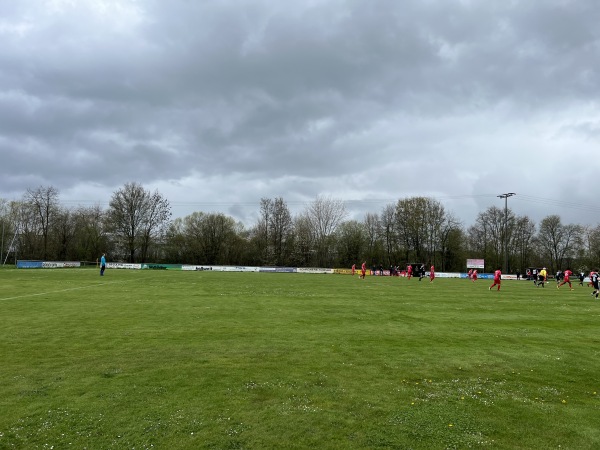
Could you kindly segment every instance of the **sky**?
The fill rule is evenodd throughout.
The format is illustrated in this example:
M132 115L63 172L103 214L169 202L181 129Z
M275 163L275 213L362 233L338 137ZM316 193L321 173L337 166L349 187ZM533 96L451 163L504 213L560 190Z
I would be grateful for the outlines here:
M527 215L536 222L557 213L564 223L600 224L600 8L595 0L403 0L308 0L289 2L277 0L0 0L0 198L19 201L27 190L49 185L58 188L60 203L68 207L100 205L107 208L112 195L127 183L137 182L169 199L174 217L183 217L195 211L222 212L250 226L258 219L260 199L282 197L296 215L318 196L345 201L349 219L360 220L407 196L433 197L467 227L489 206L505 207L501 194L516 193L506 203L517 215Z

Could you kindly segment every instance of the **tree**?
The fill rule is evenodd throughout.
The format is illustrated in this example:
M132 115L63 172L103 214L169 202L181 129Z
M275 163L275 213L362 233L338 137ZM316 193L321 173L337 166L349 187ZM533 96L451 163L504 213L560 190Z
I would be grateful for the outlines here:
M553 271L570 267L573 263L572 259L583 243L582 237L583 231L582 226L573 224L563 225L558 215L551 215L544 218L541 222L536 240L538 247L543 255L551 261L550 265Z
M363 223L366 236L365 253L360 259L367 261L371 264L383 260L383 249L381 236L383 235L381 222L378 214L374 213L366 213Z
M141 258L142 262L146 262L151 244L154 243L163 235L172 215L169 201L156 191L153 193L148 193L145 206L145 212L141 226Z
M77 258L86 261L95 261L101 254L112 250L107 229L107 212L103 210L99 205L88 207L78 207L72 214L75 223L74 246L76 250Z
M230 248L235 241L237 225L233 219L221 213L213 213L195 212L183 219L183 228L182 233L184 237L185 246L189 250L192 261L197 264L223 264L232 262Z
M309 219L316 245L317 257L318 264L324 267L332 264L332 257L329 253L333 245L333 235L336 229L345 217L347 213L343 201L319 196L307 207L306 216Z
M7 243L8 238L7 234L10 234L9 226L10 226L8 211L9 211L8 202L6 199L0 198L0 226L1 230L0 243L0 265L4 263L5 257L4 249L8 242Z
M315 242L316 240L310 218L307 212L303 212L294 219L295 240L294 243L294 251L292 259L297 266L304 267L314 265L316 261L314 256L316 252L315 247Z
M270 265L272 264L271 251L272 250L269 244L269 235L270 237L269 229L271 220L272 208L272 200L267 198L261 198L260 203L260 215L255 228L255 242L258 254L261 255L261 264Z
M475 224L468 228L468 233L469 249L471 257L485 259L487 268L497 268L502 267L503 257L503 233L505 218L505 214L504 210L492 205L485 211L478 214ZM513 217L513 212L509 209L509 217Z
M271 209L269 217L269 226L270 242L273 248L273 256L275 265L281 266L286 264L289 258L291 251L291 244L293 244L293 223L290 212L283 198L277 197L271 203Z
M258 254L262 255L262 263L269 265L285 265L288 261L292 251L293 239L293 221L289 210L283 198L279 197L274 199L262 198L260 202L260 217L254 229L254 241Z
M600 225L592 228L585 229L585 237L584 241L586 245L586 258L585 262L589 270L597 269L600 268Z
M381 214L380 227L384 245L387 265L397 264L400 257L396 228L396 209L392 203L384 207Z
M164 226L168 224L171 214L169 203L157 192L151 193L143 188L139 183L127 183L120 189L113 194L109 204L109 222L114 234L130 262L135 262L137 252L141 258L142 262L145 262L149 247L158 232L162 231Z
M464 255L463 251L464 235L460 221L452 214L448 213L440 226L439 233L439 247L441 258L441 265L440 269L443 271L450 270L461 270L464 266Z
M76 259L71 257L74 253L73 245L75 234L76 226L74 218L70 210L65 208L60 208L56 214L52 228L52 234L55 250L54 249L53 259L61 260Z
M406 249L406 259L416 258L416 262L430 262L434 264L442 248L443 229L447 226L449 230L455 221L451 216L447 216L444 208L438 200L424 197L414 197L399 200L396 206L395 220L398 237Z
M41 255L43 259L47 259L48 255L48 241L51 224L57 213L59 208L59 201L58 203L59 194L57 189L51 186L41 186L34 190L28 189L26 192L24 201L26 206L30 209L32 213L29 217L33 222L32 228L37 228L41 231L42 240Z
M174 263L193 263L197 262L193 257L193 252L186 238L185 229L184 218L175 218L169 225L165 233L165 239L164 256L166 261Z
M524 270L532 264L533 252L533 245L536 228L535 224L528 216L517 216L514 221L514 229L511 234L512 238L509 244L509 254L516 256L516 267L523 273Z
M340 224L336 232L338 236L337 243L337 262L342 266L348 267L354 264L360 265L366 241L365 225L354 220L350 220Z

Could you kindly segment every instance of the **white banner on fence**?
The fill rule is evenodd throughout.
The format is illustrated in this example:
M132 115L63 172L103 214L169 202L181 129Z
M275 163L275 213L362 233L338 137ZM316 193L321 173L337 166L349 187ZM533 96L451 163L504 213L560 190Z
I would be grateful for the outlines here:
M452 273L440 272L436 272L435 275L436 278L460 278L460 273ZM429 272L427 272L426 275L429 276Z
M188 271L209 271L232 272L259 272L259 267L235 266L219 266L197 265L182 265L181 270Z
M69 268L80 267L82 263L73 261L65 262L60 262L46 261L42 263L42 268Z
M110 262L106 264L106 267L112 269L141 269L142 265L140 264L128 263L122 263Z
M297 268L297 273L316 274L332 274L334 273L334 269L322 268Z
M184 271L208 271L212 270L212 266L194 265L182 265L181 270Z
M467 259L467 268L484 269L485 265L484 263L484 259Z

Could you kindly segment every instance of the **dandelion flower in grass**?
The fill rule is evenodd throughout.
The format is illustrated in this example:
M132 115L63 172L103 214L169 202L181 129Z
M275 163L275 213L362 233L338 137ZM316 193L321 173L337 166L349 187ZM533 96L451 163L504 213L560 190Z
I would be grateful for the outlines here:
M451 427L455 426L452 424L447 425L450 427Z
M563 404L566 404L567 402L564 398L562 401Z

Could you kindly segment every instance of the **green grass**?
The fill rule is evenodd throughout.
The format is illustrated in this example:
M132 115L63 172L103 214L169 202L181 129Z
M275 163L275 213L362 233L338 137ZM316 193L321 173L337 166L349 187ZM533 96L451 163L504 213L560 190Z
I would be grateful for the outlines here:
M504 281L501 292L488 291L488 280L438 279L433 282L373 276L364 280L345 275L323 275L109 270L103 279L93 270L0 270L0 448L55 449L244 448L401 449L495 448L500 449L600 449L600 303L589 296L591 289L557 290L552 282L544 290L525 282Z

